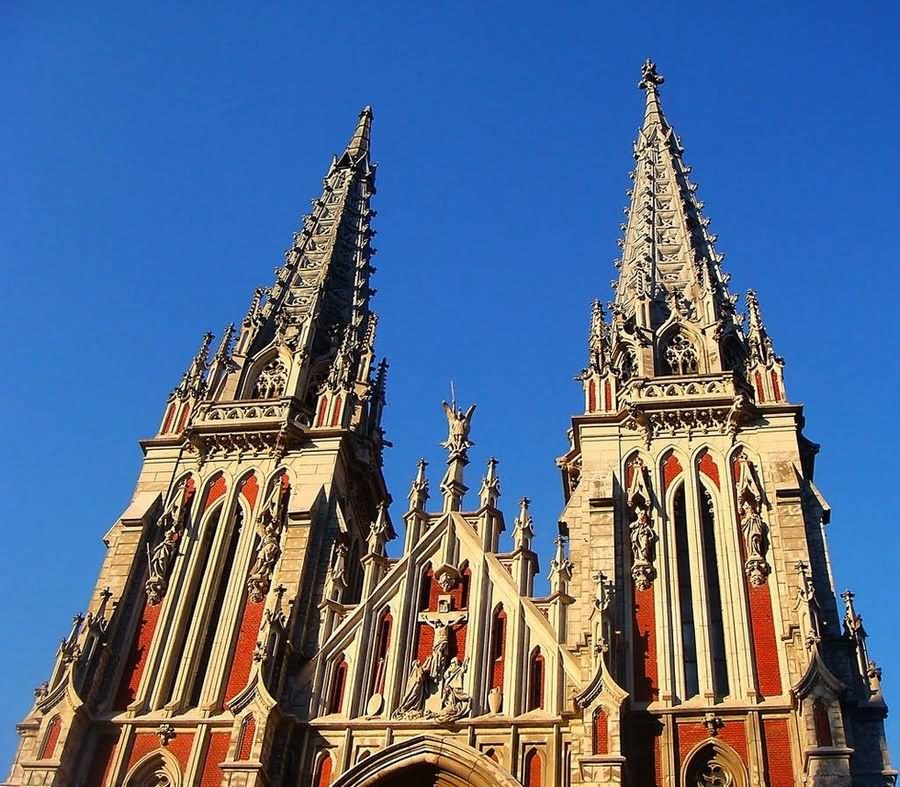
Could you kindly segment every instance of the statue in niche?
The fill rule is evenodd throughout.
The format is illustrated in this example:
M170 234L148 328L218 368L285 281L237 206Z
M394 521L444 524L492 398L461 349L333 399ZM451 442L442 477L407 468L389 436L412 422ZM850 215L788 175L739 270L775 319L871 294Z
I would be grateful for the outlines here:
M256 520L256 529L261 541L247 580L248 597L255 603L262 601L269 589L272 574L280 554L280 540L284 516L285 488L280 480L275 482L271 492Z
M161 541L152 549L147 545L148 570L149 575L144 587L150 605L160 604L168 586L168 580L173 561L177 554L177 547L182 535L189 500L186 482L182 481L173 493L169 503L157 521L157 527L163 534Z
M633 558L632 576L638 588L645 591L650 585L655 575L653 567L654 547L657 537L652 526L648 510L639 504L635 508L635 518L631 525L631 530L630 534Z

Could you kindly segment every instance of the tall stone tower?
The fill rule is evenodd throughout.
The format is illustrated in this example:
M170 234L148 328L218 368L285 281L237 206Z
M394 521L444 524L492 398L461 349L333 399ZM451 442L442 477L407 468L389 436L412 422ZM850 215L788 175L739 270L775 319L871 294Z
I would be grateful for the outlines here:
M257 291L239 330L227 327L212 358L209 334L164 408L158 435L142 443L146 458L133 499L105 537L109 550L87 614L77 616L25 721L9 783L66 787L601 787L793 787L889 787L894 781L883 730L886 707L852 592L835 597L824 533L831 511L812 481L817 446L804 437L802 407L789 399L779 358L752 291L740 316L678 139L662 113L657 68L647 60L640 84L646 98L611 317L595 302L590 325L583 412L572 419L568 450L559 460L565 499L548 571L549 593L536 595L535 524L527 497L520 500L507 537L497 460L490 459L474 500L465 479L476 407L444 402L446 465L433 509L425 460L417 466L403 516L404 542L392 558L385 545L396 536L381 470L386 363L373 368L375 316L369 309L374 168L368 157L372 112L367 108L267 291Z
M586 412L573 420L570 451L560 460L568 503L563 514L573 546L591 555L589 569L576 573L571 590L569 646L576 650L595 613L592 596L595 581L607 582L614 595L610 638L600 638L611 676L630 696L620 730L626 783L644 785L851 784L883 785L893 779L886 756L882 720L885 714L877 666L869 660L864 633L849 593L844 594L845 616L838 614L825 537L830 509L812 480L817 446L803 435L803 408L789 399L780 359L763 322L756 293L748 291L746 323L736 312L719 254L679 139L661 111L659 89L664 79L647 60L639 85L646 97L644 117L634 148L634 167L610 320L595 302L589 336L589 364L582 374Z
M157 435L141 443L145 458L131 502L103 539L109 548L87 613L76 617L47 683L37 690L35 706L18 728L22 740L9 778L12 784L95 785L261 784L261 759L272 784L284 766L290 732L276 701L285 690L285 674L313 653L330 555L341 554L347 570L331 578L345 604L358 600L362 584L361 559L369 524L389 500L381 471L386 363L374 366L375 314L370 310L374 169L369 153L372 110L366 107L344 152L331 163L317 198L268 289L257 290L239 327L228 325L214 351L209 333L166 403Z

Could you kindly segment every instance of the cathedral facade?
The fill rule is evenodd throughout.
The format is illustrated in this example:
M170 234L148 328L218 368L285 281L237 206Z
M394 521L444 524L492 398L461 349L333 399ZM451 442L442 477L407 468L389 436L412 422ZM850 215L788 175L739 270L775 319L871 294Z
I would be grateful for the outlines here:
M835 595L825 535L831 510L812 480L817 446L803 435L804 415L786 388L782 365L752 291L740 315L680 144L659 103L662 78L649 60L641 72L646 111L637 137L615 297L607 312L595 301L590 318L583 412L572 418L567 452L557 459L564 491L546 595L535 595L534 521L523 498L509 522L501 509L498 464L493 458L476 477L467 466L477 408L447 401L446 465L436 485L420 461L402 512L391 515L382 466L387 362L375 360L376 315L370 306L375 168L370 159L371 109L365 109L345 150L329 167L321 190L268 289L255 292L245 317L214 342L209 333L163 409L157 434L141 443L145 458L133 497L103 538L108 550L90 602L61 643L53 669L18 728L20 742L7 784L81 787L377 787L432 785L488 787L675 787L893 786L884 732L885 702L852 592Z

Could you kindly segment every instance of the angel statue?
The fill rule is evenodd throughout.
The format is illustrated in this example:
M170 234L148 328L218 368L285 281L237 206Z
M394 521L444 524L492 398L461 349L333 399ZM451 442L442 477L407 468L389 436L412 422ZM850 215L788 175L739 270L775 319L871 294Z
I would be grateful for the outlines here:
M464 412L456 407L455 401L451 404L443 400L442 404L448 420L449 434L447 440L441 445L448 449L451 455L458 454L465 456L467 449L474 444L468 439L472 417L476 408L474 403Z

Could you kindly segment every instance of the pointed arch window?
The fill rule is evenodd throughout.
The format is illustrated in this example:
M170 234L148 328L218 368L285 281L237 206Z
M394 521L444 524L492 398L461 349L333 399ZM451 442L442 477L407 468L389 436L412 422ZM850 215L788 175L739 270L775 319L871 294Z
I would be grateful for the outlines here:
M491 673L490 688L503 689L505 661L505 648L507 624L507 616L501 603L494 613L491 635Z
M45 736L38 755L39 760L51 759L54 757L58 740L61 732L61 716L55 715L48 726Z
M232 583L231 579L236 567L236 555L244 520L243 508L239 505L236 509L228 535L227 550L222 561L211 567L213 571L218 571L210 596L211 602L207 616L202 625L200 640L203 643L199 658L194 668L191 687L188 694L190 707L195 707L199 705L214 646L218 638L225 599L228 590Z
M699 682L692 582L688 536L684 484L682 483L673 497L673 521L676 551L678 604L681 618L681 640L685 679L684 700L699 694Z
M527 711L529 711L544 707L544 680L545 668L544 659L539 646L532 651L529 668L528 697Z
M328 714L340 713L343 707L344 693L347 677L348 669L348 665L343 653L338 656L339 661L334 670L328 704Z
M312 783L313 787L327 787L331 784L332 765L332 761L329 753L324 753L320 758L316 766Z
M703 550L705 585L707 589L709 641L713 675L713 690L718 698L729 695L729 679L725 647L725 641L720 580L717 557L716 533L713 501L709 492L701 481L699 485L701 531L703 542Z
M523 783L524 787L542 787L542 760L539 752L535 749L531 749L527 753L524 759L523 776Z
M284 393L287 383L287 370L283 361L279 356L275 356L262 368L256 380L251 398L258 399L268 399L281 397Z
M698 373L698 357L696 349L684 331L678 330L668 339L663 352L664 373L668 375L689 375Z
M686 770L684 784L688 787L744 787L744 782L740 760L732 750L725 751L712 743L703 747L694 754Z
M386 610L382 616L378 626L371 694L383 694L385 685L386 668L391 637L392 619L390 612Z
M816 699L813 704L813 715L816 743L817 747L829 747L833 746L833 742L827 706L820 699Z
M609 754L609 720L605 709L601 707L596 710L593 717L593 753L597 755Z

